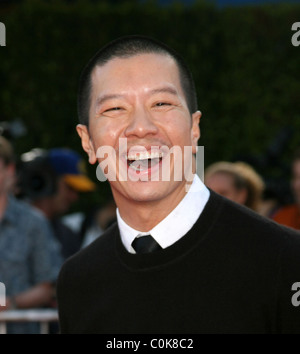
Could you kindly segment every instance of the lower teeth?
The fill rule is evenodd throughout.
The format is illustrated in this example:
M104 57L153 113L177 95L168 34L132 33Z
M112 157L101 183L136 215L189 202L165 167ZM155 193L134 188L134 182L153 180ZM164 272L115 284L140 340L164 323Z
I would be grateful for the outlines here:
M129 161L129 167L132 168L137 171L142 171L148 169L149 169L154 166L160 162L160 158L154 158L154 159L136 160L130 163Z

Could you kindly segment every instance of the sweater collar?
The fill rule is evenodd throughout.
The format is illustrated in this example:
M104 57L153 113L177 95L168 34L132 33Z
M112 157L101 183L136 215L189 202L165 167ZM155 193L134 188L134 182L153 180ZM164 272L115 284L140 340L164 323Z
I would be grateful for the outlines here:
M210 193L198 176L196 174L189 190L179 204L171 212L171 213L151 230L147 232L142 232L131 227L124 221L120 215L118 208L117 211L117 219L122 242L129 253L136 253L131 246L133 241L137 236L141 236L147 234L151 234L154 239L159 243L162 248L167 248L176 242L190 230L201 214L209 198Z

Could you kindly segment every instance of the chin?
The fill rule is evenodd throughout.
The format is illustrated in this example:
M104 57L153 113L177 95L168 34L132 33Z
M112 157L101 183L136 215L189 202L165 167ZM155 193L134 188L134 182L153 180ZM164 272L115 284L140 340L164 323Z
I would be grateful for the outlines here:
M136 182L127 188L126 189L125 193L128 199L138 202L153 202L161 200L168 197L171 193L175 191L176 187L177 186L170 182L156 182Z

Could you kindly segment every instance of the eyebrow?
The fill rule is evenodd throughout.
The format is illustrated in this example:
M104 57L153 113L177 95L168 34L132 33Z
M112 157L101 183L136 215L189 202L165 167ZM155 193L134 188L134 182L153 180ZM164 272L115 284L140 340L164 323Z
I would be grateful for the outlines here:
M175 88L171 87L170 87L166 86L168 87L157 88L159 89L154 89L150 91L150 94L165 93L170 93L168 94L176 95L177 97L178 93L177 90Z
M113 99L118 99L123 97L122 95L116 94L105 94L97 98L96 103L96 109L102 104L106 101Z

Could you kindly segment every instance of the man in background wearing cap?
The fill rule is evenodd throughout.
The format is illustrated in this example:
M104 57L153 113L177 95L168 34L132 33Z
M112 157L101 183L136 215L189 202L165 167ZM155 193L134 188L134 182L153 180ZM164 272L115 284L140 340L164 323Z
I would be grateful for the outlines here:
M62 148L57 148L48 150L46 158L55 175L55 188L52 194L31 199L32 204L44 214L51 223L54 233L61 245L63 259L67 258L79 250L81 246L81 240L78 234L64 223L62 221L60 217L68 211L73 203L77 201L79 193L92 191L96 188L94 184L87 176L84 167L84 162L78 154L70 149Z

